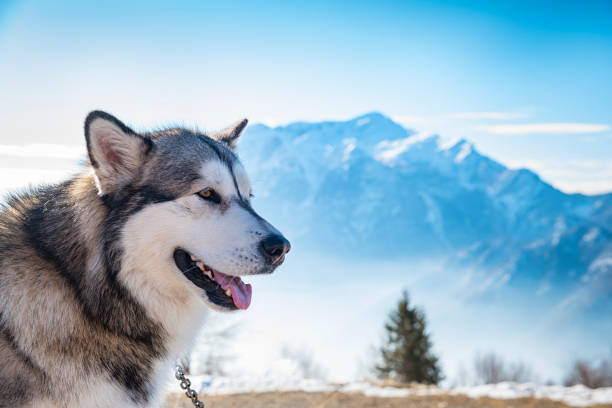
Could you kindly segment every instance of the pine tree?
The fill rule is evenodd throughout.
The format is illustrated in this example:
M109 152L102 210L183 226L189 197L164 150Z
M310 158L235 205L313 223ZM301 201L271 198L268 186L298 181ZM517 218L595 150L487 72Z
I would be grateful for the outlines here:
M381 364L375 365L375 374L382 379L391 378L403 382L416 382L428 384L436 384L443 378L437 357L431 351L431 344L426 329L425 317L422 311L415 307L410 308L408 293L404 291L396 309L391 312L388 321L385 325L386 335L386 344L381 347Z

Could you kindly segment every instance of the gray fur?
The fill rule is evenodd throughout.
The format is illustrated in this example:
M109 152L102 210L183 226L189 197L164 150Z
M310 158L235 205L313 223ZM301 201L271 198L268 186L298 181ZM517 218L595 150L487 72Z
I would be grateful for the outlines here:
M0 211L0 362L0 406L86 406L76 390L116 389L125 395L124 404L131 406L149 406L157 386L152 373L159 362L172 357L168 348L169 342L175 335L159 322L119 277L131 272L124 270L125 250L121 240L127 223L137 214L156 204L171 202L190 193L193 183L200 178L199 170L204 162L214 160L224 163L231 172L238 159L233 151L237 137L246 124L245 120L216 137L181 128L138 134L110 115L103 112L91 112L86 121L85 129L90 161L81 174L61 184L44 187L10 197ZM127 152L130 162L111 153L96 151L94 135L90 135L90 124L101 119L138 143ZM257 217L263 228L272 231L272 227L255 214L247 200L241 199L239 204ZM101 174L107 170L108 180L98 181L93 174ZM106 397L101 397L95 406L105 406ZM122 173L121 180L112 180L114 173ZM275 266L254 273L273 271ZM109 394L108 401L119 401Z

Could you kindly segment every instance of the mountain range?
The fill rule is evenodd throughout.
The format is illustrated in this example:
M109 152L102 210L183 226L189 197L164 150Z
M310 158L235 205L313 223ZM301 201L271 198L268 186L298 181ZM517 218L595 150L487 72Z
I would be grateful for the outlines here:
M302 247L357 259L408 259L441 258L454 267L480 271L483 288L508 287L537 294L587 287L597 292L607 310L612 310L612 302L608 301L612 292L612 194L595 195L565 194L528 169L511 169L479 152L466 140L451 142L436 135L422 134L405 128L380 113L371 113L346 121L311 123L299 122L275 128L260 124L249 127L242 139L239 153L252 178L257 204Z

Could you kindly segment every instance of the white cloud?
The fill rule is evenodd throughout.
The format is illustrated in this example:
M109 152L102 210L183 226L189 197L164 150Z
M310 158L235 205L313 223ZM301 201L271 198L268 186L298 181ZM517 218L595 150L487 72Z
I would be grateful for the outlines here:
M265 120L260 120L256 123L260 123L271 128L273 128L281 125L281 122L277 120L273 119L263 119Z
M552 183L556 187L568 193L576 193L595 194L608 193L612 191L612 164L608 160L594 159L568 160L528 160L514 160L504 161L510 168L528 168L536 172L545 180Z
M526 118L530 116L530 115L526 113L516 112L461 112L448 115L451 118L458 119L483 120L505 120Z
M573 123L533 123L529 124L515 124L493 125L478 126L473 129L480 131L487 132L495 134L508 135L539 134L566 134L570 133L579 134L604 132L610 130L610 126L605 124Z
M0 167L0 200L7 191L23 189L32 186L43 184L55 183L60 181L66 179L79 170L74 166L67 166L66 170L54 170L46 168L10 168Z
M20 157L43 157L48 158L71 159L76 160L85 158L85 148L82 146L67 145L51 144L37 144L15 145L6 145L0 144L0 155Z
M411 125L424 123L426 120L426 118L417 116L407 115L395 115L391 117L393 121L394 121L403 125Z

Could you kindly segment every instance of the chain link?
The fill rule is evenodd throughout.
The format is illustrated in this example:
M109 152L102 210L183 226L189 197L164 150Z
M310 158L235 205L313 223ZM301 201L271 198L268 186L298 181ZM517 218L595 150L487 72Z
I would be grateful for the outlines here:
M183 367L180 365L176 365L175 372L175 378L180 381L180 385L181 389L185 390L185 395L190 398L194 407L199 408L204 408L205 404L200 400L199 401L197 393L194 389L190 388L191 382L185 375Z

